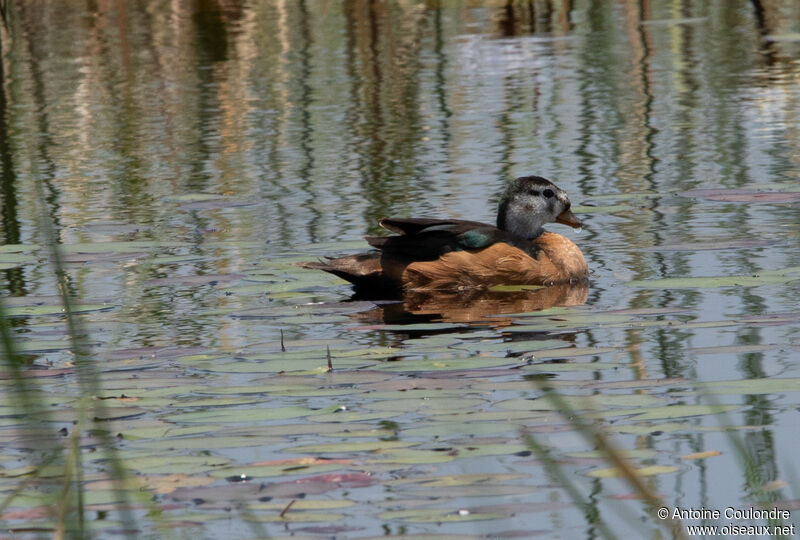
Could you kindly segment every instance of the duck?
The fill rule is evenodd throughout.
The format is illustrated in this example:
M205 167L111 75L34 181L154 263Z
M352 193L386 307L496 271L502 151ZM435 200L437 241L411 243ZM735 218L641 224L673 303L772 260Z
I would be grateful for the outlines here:
M496 225L460 219L412 218L384 218L379 221L380 226L397 234L389 236L369 236L364 238L373 249L369 252L299 264L303 267L331 273L355 285L356 294L364 296L389 296L395 293L487 289L502 285L510 286L523 285L547 286L574 283L588 278L588 267L580 248L567 237L543 229L546 223L560 223L576 229L583 227L581 221L572 213L570 200L566 193L547 179L539 176L522 176L510 182L503 193L498 206Z

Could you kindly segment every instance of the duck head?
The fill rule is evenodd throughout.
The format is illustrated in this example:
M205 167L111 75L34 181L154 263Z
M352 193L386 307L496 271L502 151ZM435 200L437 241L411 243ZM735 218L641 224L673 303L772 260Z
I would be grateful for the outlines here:
M543 225L550 222L554 222L564 224L577 229L582 226L581 222L570 210L571 203L565 192L546 179L538 176L528 176L518 178L509 185L503 195L498 209L497 228L504 230L527 239L534 239L544 232Z

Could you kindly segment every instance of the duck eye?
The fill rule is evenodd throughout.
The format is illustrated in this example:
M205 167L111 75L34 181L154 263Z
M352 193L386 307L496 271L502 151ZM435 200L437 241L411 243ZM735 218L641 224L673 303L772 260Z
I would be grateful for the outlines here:
M554 191L548 188L543 191L543 195L547 198L551 198L555 195Z

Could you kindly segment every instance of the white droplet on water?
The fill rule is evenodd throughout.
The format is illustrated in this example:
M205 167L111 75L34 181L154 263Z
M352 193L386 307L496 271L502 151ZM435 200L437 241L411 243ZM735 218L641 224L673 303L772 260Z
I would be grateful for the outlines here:
M575 229L575 233L578 234L580 234L582 231L582 227L579 227Z

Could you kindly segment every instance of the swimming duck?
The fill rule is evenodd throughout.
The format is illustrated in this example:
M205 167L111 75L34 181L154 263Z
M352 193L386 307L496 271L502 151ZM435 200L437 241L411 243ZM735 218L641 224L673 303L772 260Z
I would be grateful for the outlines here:
M376 251L320 261L301 263L302 267L322 270L336 275L356 285L357 292L386 293L393 291L454 291L503 285L550 285L571 282L587 278L588 268L581 250L566 237L545 231L543 226L551 221L579 229L582 223L570 210L571 203L565 192L546 179L538 176L524 176L511 182L502 196L498 210L496 226L473 221L424 218L385 218L378 221L382 227L398 234L393 236L370 236L365 239Z

